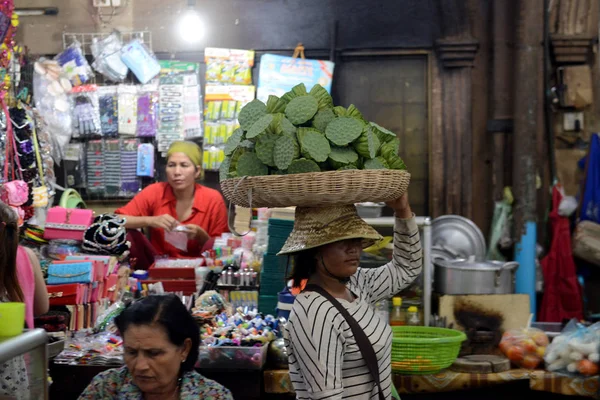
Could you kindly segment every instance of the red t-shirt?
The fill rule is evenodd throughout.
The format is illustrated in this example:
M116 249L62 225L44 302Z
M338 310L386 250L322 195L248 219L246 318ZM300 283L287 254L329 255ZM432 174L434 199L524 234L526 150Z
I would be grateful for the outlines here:
M216 190L196 184L191 216L184 221L180 221L182 225L193 224L199 226L205 230L211 238L219 236L224 232L228 232L227 211L222 195ZM150 185L137 195L125 206L115 211L116 214L128 216L157 216L168 214L177 219L176 206L176 199L171 187L168 183L164 182ZM202 244L195 240L188 240L187 252L178 249L165 241L163 229L150 228L151 243L159 254L171 257L195 257L201 254Z

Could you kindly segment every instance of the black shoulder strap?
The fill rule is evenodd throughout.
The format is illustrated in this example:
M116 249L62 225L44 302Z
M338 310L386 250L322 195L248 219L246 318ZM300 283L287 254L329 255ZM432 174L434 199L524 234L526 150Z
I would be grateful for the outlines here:
M351 329L355 340L370 372L378 388L380 400L385 400L385 397L381 388L380 376L379 371L379 367L375 351L367 336L356 320L352 317L346 308L334 297L324 289L318 285L310 284L305 287L304 291L313 291L318 293L324 297L334 305L347 322Z

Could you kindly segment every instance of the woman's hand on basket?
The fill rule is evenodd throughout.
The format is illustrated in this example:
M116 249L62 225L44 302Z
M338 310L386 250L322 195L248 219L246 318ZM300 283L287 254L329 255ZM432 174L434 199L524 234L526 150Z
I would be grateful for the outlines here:
M413 213L410 206L407 193L406 193L394 201L386 202L386 205L394 210L397 218L408 219L412 217Z

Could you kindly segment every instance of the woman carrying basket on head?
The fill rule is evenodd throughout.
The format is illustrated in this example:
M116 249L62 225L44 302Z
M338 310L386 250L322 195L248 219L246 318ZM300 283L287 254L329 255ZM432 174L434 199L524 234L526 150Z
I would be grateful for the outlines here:
M388 322L379 318L373 307L376 302L391 297L411 284L422 270L422 253L418 229L406 195L386 204L395 211L393 260L381 268L359 268L361 251L381 238L380 234L361 219L352 205L315 208L297 207L294 229L279 254L296 257L292 277L294 286L299 286L303 280L308 280L306 287L296 298L284 333L289 357L290 376L298 398L309 399L390 399L395 392L392 381L391 360L392 332Z

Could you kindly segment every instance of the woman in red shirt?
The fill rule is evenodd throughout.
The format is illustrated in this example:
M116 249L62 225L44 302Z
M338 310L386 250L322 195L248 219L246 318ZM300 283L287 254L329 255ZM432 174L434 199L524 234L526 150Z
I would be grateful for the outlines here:
M192 257L199 256L204 245L212 238L220 236L223 232L228 232L227 211L224 200L219 192L196 183L196 179L200 176L202 156L199 146L190 141L179 141L172 144L168 151L166 173L168 182L152 184L137 195L125 206L114 212L126 218L126 228L131 229L150 228L151 243L158 254L173 257ZM180 226L184 227L188 240L186 249L172 245L174 235L181 235Z

